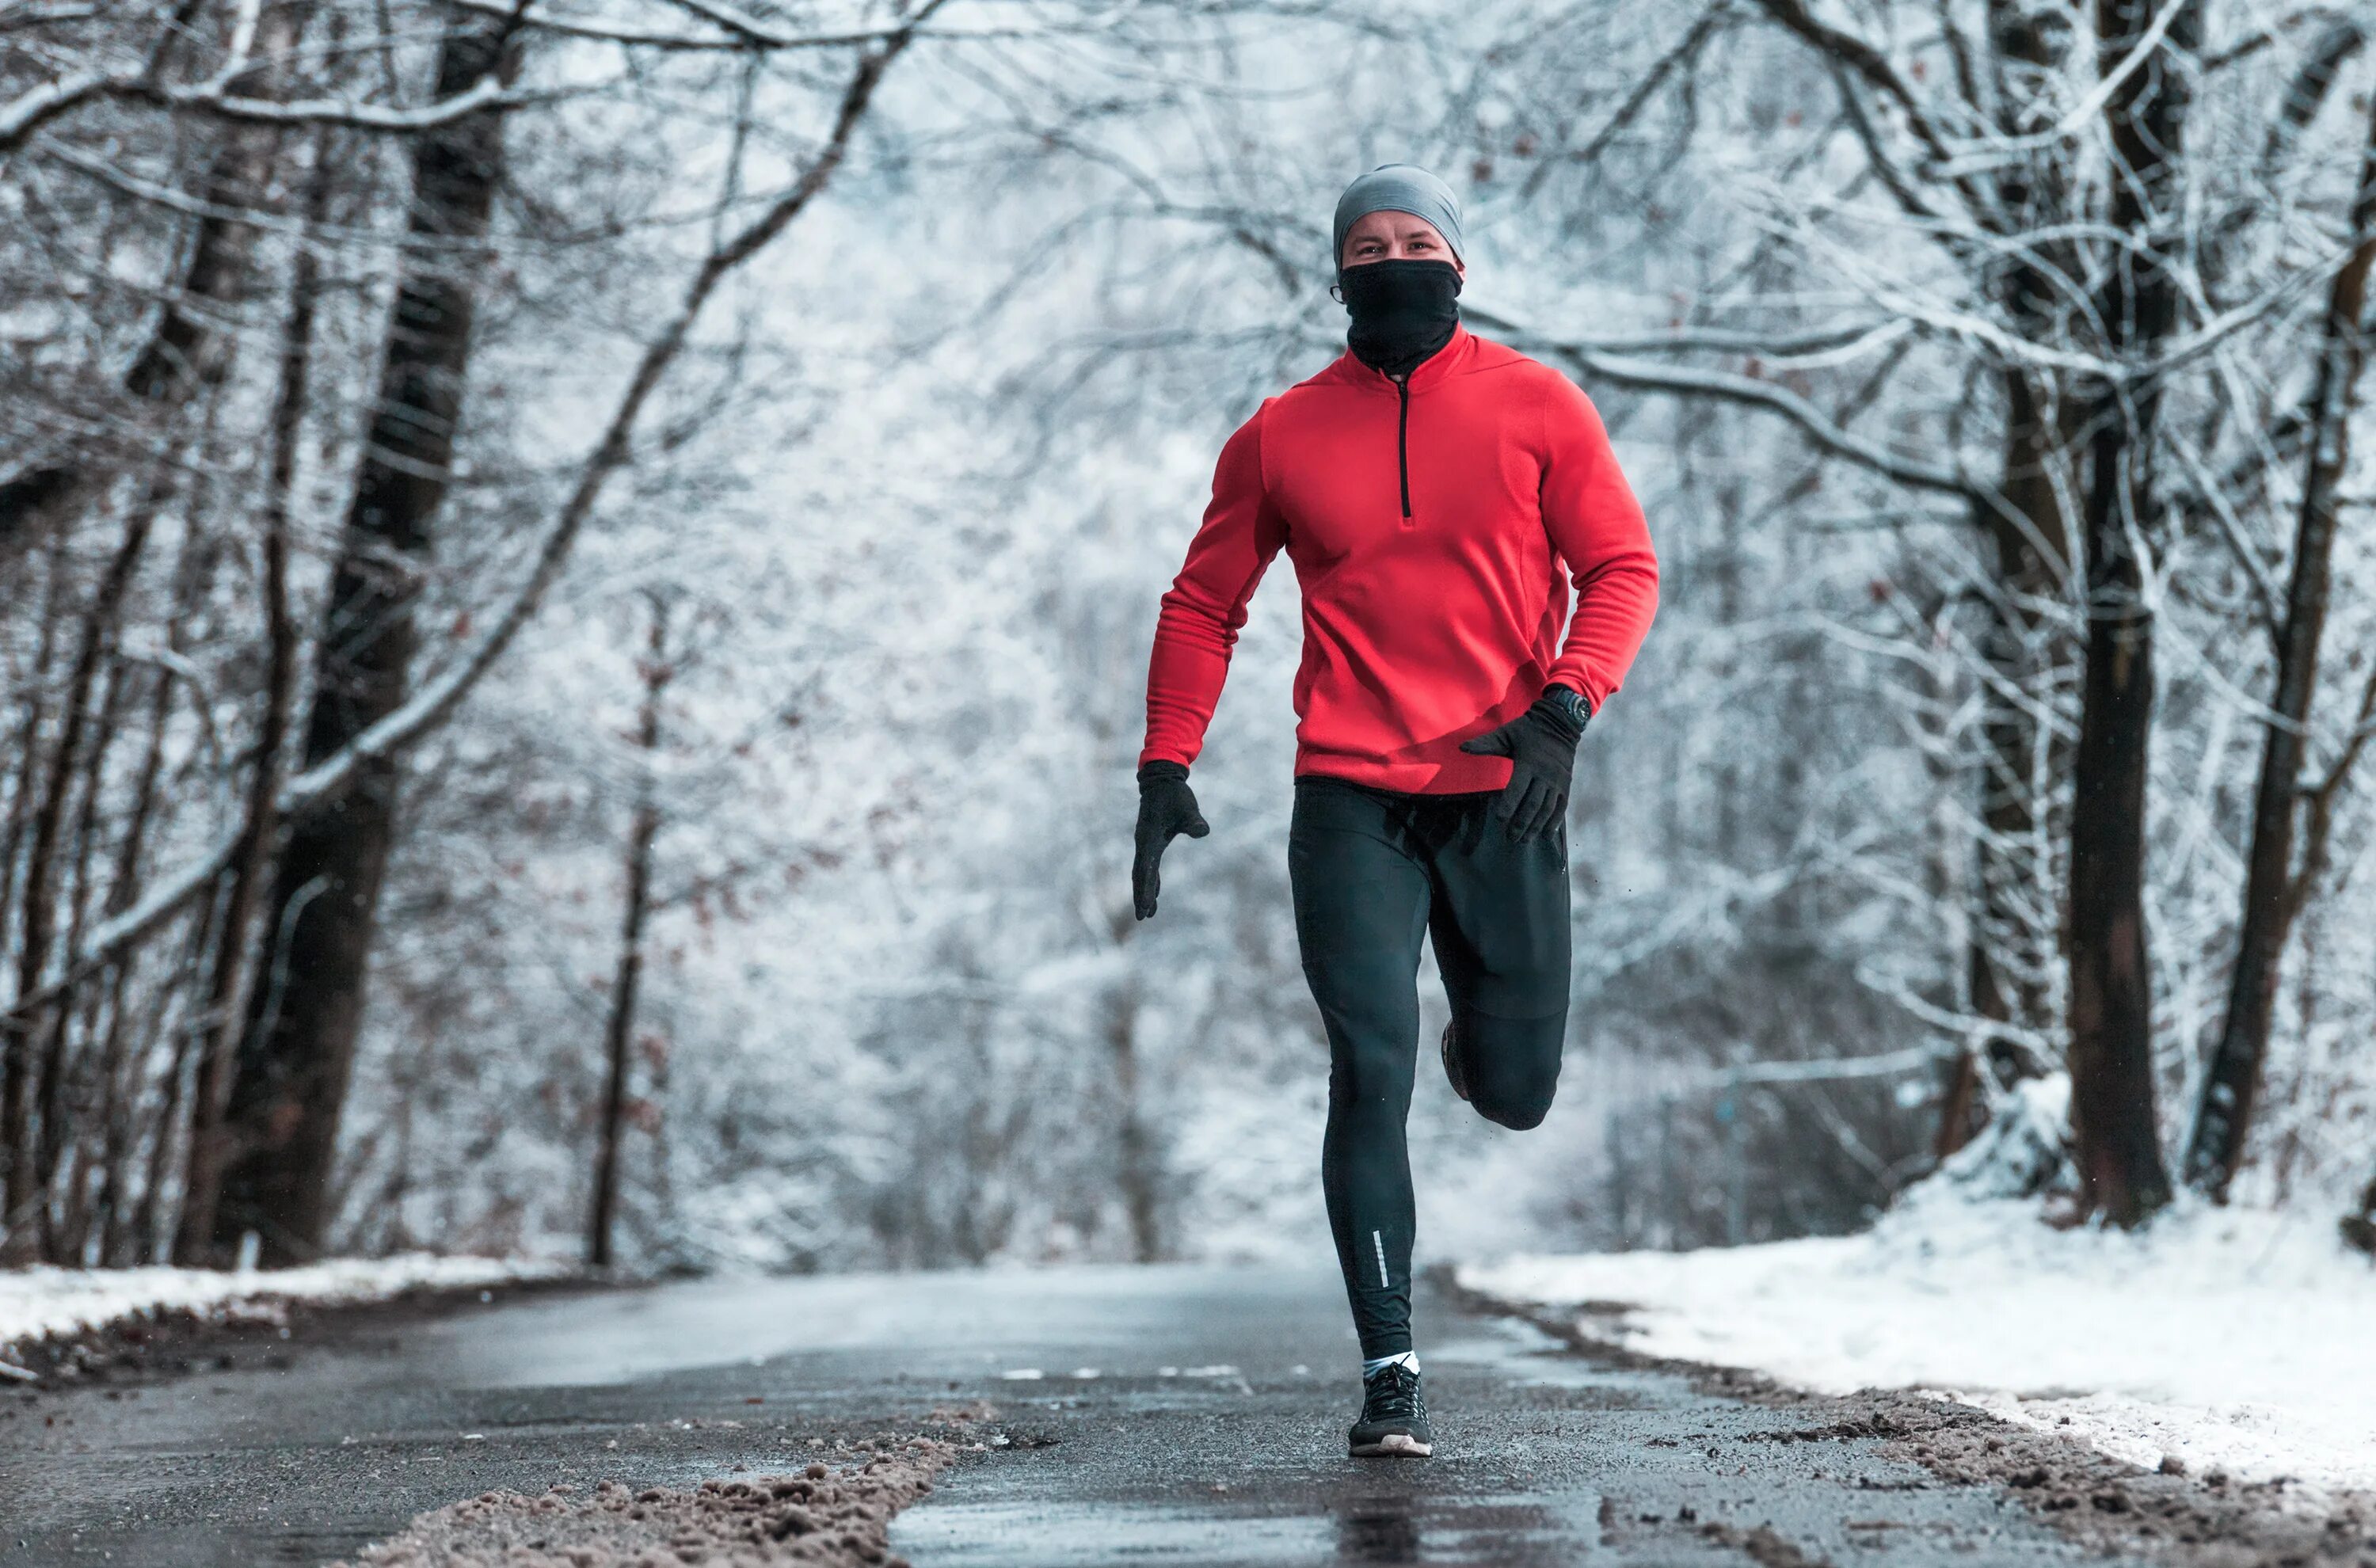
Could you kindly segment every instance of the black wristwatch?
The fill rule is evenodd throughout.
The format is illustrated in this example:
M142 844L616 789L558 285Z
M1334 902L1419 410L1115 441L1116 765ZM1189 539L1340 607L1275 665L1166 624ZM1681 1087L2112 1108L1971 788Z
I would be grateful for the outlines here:
M1579 692L1562 683L1554 683L1546 686L1542 695L1559 707L1581 733L1592 716L1591 706Z

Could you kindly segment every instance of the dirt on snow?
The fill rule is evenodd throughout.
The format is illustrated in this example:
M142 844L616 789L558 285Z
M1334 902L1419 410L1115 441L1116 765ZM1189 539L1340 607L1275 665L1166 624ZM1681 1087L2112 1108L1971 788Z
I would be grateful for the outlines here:
M2376 1497L2356 1493L2311 1493L2286 1480L2241 1484L2216 1471L2192 1476L2173 1463L2151 1472L2055 1434L2003 1421L1981 1409L1910 1390L1871 1390L1837 1396L1790 1390L1758 1373L1641 1356L1583 1331L1575 1314L1540 1309L1515 1313L1593 1358L1682 1373L1706 1390L1752 1404L1825 1413L1835 1419L1816 1427L1778 1429L1758 1435L1782 1444L1847 1436L1878 1439L1892 1456L1918 1463L1949 1484L1995 1483L2060 1531L2097 1551L2132 1554L2185 1568L2376 1568ZM1798 1568L1805 1560L1782 1541L1728 1539L1766 1568ZM1877 1492L1875 1515L1865 1526L1881 1540L1895 1526ZM1455 1292L1491 1310L1510 1311L1464 1291Z
M933 1477L958 1450L951 1443L920 1437L838 1469L814 1462L799 1474L708 1480L691 1491L604 1481L587 1493L560 1485L539 1496L496 1491L418 1516L402 1534L366 1550L344 1568L766 1568L788 1564L844 1568L906 1568L886 1546L886 1530L895 1514L932 1490Z

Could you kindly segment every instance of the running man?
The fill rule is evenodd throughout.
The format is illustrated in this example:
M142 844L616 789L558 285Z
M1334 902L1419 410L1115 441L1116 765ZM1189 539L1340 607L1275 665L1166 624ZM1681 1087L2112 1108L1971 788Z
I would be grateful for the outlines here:
M1433 1447L1409 1324L1414 1205L1405 1132L1419 1038L1417 973L1422 932L1432 939L1452 1011L1440 1050L1454 1092L1501 1126L1534 1128L1552 1101L1567 1019L1571 942L1565 814L1574 752L1588 720L1619 687L1655 615L1658 571L1643 517L1590 400L1561 373L1465 330L1455 303L1466 275L1458 204L1445 184L1412 165L1385 164L1352 182L1334 212L1336 291L1349 314L1348 351L1314 376L1265 401L1222 447L1207 509L1161 609L1151 655L1133 879L1137 918L1156 912L1160 856L1172 837L1208 832L1188 782L1253 591L1274 555L1286 550L1302 591L1303 649L1294 690L1298 746L1288 854L1300 956L1330 1043L1329 1108L1321 1164L1325 1204L1363 1359L1364 1408L1348 1433L1351 1455L1427 1456Z

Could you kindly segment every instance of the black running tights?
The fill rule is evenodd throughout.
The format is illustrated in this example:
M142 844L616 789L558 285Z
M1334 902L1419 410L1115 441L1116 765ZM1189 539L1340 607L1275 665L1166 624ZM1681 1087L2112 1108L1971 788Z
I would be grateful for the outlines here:
M1331 1054L1329 1110L1323 1152L1323 1182L1331 1228L1365 1359L1410 1349L1410 1266L1416 1222L1404 1124L1413 1087L1420 1021L1417 974L1422 932L1432 937L1451 1006L1456 1047L1474 1108L1502 1126L1526 1130L1541 1123L1553 1099L1565 1030L1570 963L1569 889L1564 824L1515 846L1490 810L1495 794L1407 795L1312 774L1297 778L1288 855L1302 967L1325 1026Z

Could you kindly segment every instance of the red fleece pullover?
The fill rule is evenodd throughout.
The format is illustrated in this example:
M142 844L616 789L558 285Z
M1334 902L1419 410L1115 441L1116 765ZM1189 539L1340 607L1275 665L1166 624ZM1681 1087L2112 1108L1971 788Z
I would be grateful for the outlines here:
M1460 753L1458 742L1516 717L1553 681L1577 688L1596 712L1619 687L1656 613L1658 571L1645 523L1591 401L1562 374L1461 327L1401 386L1348 352L1315 376L1265 402L1223 446L1205 517L1161 608L1149 670L1146 743L1139 758L1192 764L1198 755L1252 593L1282 545L1294 564L1302 594L1303 653L1292 693L1299 721L1296 769L1420 794L1497 790L1509 781L1511 760ZM1572 621L1562 562L1577 595Z

